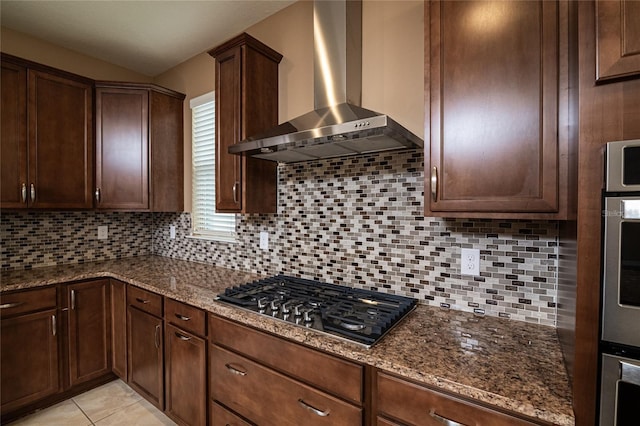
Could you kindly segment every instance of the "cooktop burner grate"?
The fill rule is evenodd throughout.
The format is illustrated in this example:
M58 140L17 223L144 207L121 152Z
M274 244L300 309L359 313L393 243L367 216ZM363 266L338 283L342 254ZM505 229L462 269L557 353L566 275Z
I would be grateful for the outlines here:
M273 318L316 330L370 347L377 342L408 313L416 307L417 300L412 298L330 284L321 282L282 275L278 275L238 286L227 288L224 293L218 295L217 299Z

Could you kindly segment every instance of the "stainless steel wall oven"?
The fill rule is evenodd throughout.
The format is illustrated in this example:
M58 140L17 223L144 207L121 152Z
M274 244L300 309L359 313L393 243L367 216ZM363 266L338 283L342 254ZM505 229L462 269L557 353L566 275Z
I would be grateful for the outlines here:
M603 253L601 350L600 425L628 426L640 424L640 140L609 142L606 149L606 187L603 199L603 218L604 222Z

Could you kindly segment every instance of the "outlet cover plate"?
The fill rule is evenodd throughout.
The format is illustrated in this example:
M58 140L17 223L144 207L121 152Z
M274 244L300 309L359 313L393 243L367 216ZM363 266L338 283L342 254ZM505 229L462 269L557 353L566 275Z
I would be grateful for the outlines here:
M480 274L479 270L480 262L480 249L469 249L461 248L461 275L468 275L479 276Z
M170 239L172 239L172 240L176 238L176 227L174 225L170 225Z
M108 238L108 226L104 225L106 226L98 226L98 236L97 234L98 239L103 240L109 239Z
M269 248L269 236L268 232L262 231L260 233L260 241L259 245L261 250L268 250Z

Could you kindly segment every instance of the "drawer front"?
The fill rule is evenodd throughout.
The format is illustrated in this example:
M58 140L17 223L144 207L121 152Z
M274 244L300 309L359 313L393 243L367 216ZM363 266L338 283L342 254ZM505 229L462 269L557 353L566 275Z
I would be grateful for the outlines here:
M251 423L246 422L240 417L229 411L217 403L211 400L210 405L210 419L209 426L252 426Z
M34 312L47 309L55 308L57 304L56 299L56 286L30 290L13 293L4 293L0 294L0 318L9 317L30 312Z
M414 425L438 425L447 424L447 420L465 425L483 426L532 425L532 423L455 398L428 389L392 376L382 373L377 373L377 405L379 412L401 421Z
M402 426L398 423L396 423L389 420L385 418L378 416L376 420L377 422L377 426Z
M127 301L130 306L134 306L141 310L158 317L162 317L162 296L158 294L144 290L134 286L129 286L127 293Z
M257 424L278 426L287 425L295 426L302 425L312 426L317 425L361 425L363 417L361 409L313 388L296 381L239 355L216 346L212 345L210 364L212 398Z
M200 309L171 299L167 298L165 300L165 319L171 323L182 329L201 336L205 336L206 319L205 312Z
M210 317L209 332L213 342L219 345L232 349L253 359L257 359L263 364L285 373L321 389L359 404L363 401L363 367L359 365L303 346L211 315Z

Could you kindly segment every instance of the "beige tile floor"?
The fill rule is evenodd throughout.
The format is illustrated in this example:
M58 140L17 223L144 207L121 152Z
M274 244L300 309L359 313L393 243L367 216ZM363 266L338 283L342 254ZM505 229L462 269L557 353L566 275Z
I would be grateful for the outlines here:
M116 380L45 409L11 423L11 426L102 426L122 425L131 426L166 426L176 424L120 380Z

